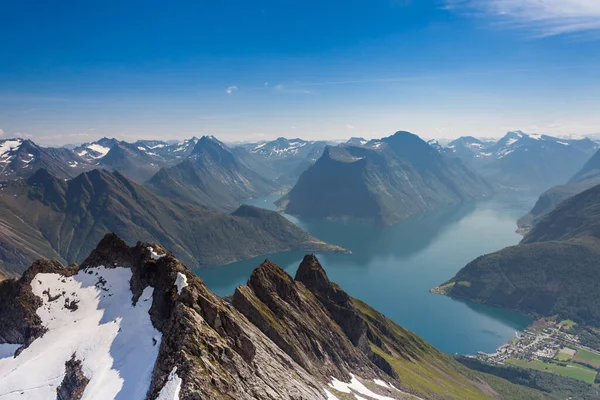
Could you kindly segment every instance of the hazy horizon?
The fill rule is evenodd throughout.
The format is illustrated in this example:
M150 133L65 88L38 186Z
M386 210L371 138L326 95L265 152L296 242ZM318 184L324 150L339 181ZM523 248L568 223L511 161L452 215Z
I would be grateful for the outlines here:
M407 130L397 130L386 135L376 137L354 136L350 136L343 138L308 139L300 136L281 136L252 140L228 140L212 134L193 134L188 137L181 137L170 139L164 139L153 137L143 137L130 140L122 137L106 136L90 136L86 141L74 141L63 143L48 143L43 140L39 141L32 137L14 136L0 136L0 140L11 139L29 139L44 147L78 146L87 143L95 142L104 138L111 139L133 143L138 140L157 140L180 142L194 137L199 138L203 136L212 136L226 144L232 146L273 141L280 138L284 138L289 140L298 139L310 141L316 141L320 140L333 143L344 143L352 138L362 138L368 140L372 140L381 139L392 135L397 132ZM495 141L499 140L507 134L513 132L520 131L526 134L536 134L536 132L527 132L520 130L512 130L496 136L472 136L477 139ZM581 139L588 138L594 140L600 139L600 134L590 134L588 135L557 135L554 137L565 139ZM425 141L432 140L437 140L443 145L460 137L425 137L411 131ZM468 137L473 135L464 135Z

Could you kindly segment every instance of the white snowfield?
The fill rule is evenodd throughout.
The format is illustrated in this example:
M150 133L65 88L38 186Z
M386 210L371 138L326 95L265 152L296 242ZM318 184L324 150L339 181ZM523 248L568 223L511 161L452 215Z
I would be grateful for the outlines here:
M22 144L22 140L18 139L14 139L16 140L6 140L1 143L0 144L0 158L7 157L7 153L8 153L17 149Z
M17 139L15 140L8 140L0 141L0 165L5 165L5 166L15 158L14 151L18 149L22 145L22 140Z
M32 281L32 292L44 300L37 312L48 331L35 341L16 358L6 352L16 349L2 345L0 349L0 375L0 400L18 399L39 400L56 399L57 388L63 380L65 373L65 363L74 355L82 364L83 374L90 380L82 397L86 400L94 399L101 400L114 399L129 400L144 399L149 388L153 369L158 353L162 336L152 325L148 312L152 304L153 288L147 287L134 307L132 303L132 293L130 289L131 270L127 268L106 268L102 266L85 270L70 278L57 274L38 274Z
M187 279L187 277L183 274L179 272L178 272L175 284L177 287L178 296L179 294L180 296L183 289L184 288L188 286Z
M176 373L178 367L174 367L168 377L167 381L161 390L156 400L178 400L181 387L182 380Z
M332 383L329 383L329 387L339 392L347 394L352 394L358 400L395 400L394 398L378 394L370 390L353 375L351 373L351 381L348 383L343 382L332 376ZM419 397L403 392L396 388L394 386L379 379L374 379L375 384L402 395L414 398L415 399L420 399ZM336 396L326 389L324 390L327 396L327 400L338 400Z
M87 148L99 154L98 156L94 157L95 158L99 158L103 157L110 151L110 147L105 147L101 145L96 143L93 143L89 145L88 144Z

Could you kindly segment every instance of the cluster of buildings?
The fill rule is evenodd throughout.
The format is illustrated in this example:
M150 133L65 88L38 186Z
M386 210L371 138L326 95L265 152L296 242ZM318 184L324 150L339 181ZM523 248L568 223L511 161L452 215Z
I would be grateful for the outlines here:
M480 352L476 358L495 364L504 364L506 360L511 359L537 360L552 359L560 352L573 356L576 350L571 350L567 346L575 346L579 344L579 338L575 335L570 334L561 330L560 326L551 326L538 331L527 330L520 334L517 332L512 340L498 348L496 352L491 354Z

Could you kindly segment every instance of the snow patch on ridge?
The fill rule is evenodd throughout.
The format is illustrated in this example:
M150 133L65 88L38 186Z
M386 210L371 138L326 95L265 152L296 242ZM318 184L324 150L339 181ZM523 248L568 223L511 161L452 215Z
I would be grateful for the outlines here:
M394 400L394 398L388 396L377 394L369 389L352 374L350 374L352 380L348 383L343 382L333 377L331 383L327 386L341 393L351 394L358 400ZM389 390L393 390L416 399L421 399L418 397L401 391L393 386L379 379L374 379L374 383L379 386L381 386ZM326 389L324 389L327 396L327 400L337 400L339 399Z
M386 388L390 388L390 385L388 384L384 381L380 379L374 379L374 383L378 385Z
M110 148L102 146L94 143L87 146L87 149L90 149L100 154L99 156L95 157L96 158L100 158L105 156L110 150Z
M42 306L38 308L37 313L47 331L42 337L37 339L17 357L0 359L0 398L6 400L27 398L31 400L56 398L56 389L64 378L66 361L74 354L82 363L82 371L89 381L82 398L86 400L125 399L145 399L149 387L162 336L153 326L148 312L152 304L153 287L145 288L136 305L132 305L132 293L130 289L131 269L121 267L109 268L101 267L84 269L71 278L58 274L39 273L31 282L32 292L43 300Z
M165 256L167 254L161 254L159 255L156 251L155 253L154 249L150 246L146 248L151 252L151 258L155 260L157 260Z
M180 296L183 289L184 288L188 286L187 279L187 277L183 274L179 272L178 272L175 284L177 287L178 296L179 294Z
M161 390L156 400L178 400L182 382L182 380L176 373L178 367L174 367L170 373L165 384Z
M22 142L22 140L18 139L16 140L5 140L4 142L0 143L0 158L2 158L7 157L7 153L12 151L15 150L21 146Z

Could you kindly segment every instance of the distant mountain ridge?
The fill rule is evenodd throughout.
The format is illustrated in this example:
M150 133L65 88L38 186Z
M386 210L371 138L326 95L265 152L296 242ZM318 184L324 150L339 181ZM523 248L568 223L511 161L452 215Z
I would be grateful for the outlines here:
M266 174L273 177L280 185L293 185L301 174L320 157L324 149L329 144L325 141L309 141L297 138L291 139L280 137L275 140L243 145L237 147L238 151L242 150L247 152L257 160L262 163L263 167L272 170Z
M13 179L29 176L33 174L40 168L44 168L61 177L66 179L74 176L81 172L85 161L68 150L59 148L42 148L30 140L26 139L6 139L0 141L0 179Z
M204 136L196 144L187 159L171 167L164 167L146 183L146 187L155 193L165 197L210 207L217 210L235 210L243 200L253 197L259 197L268 195L279 189L279 185L256 173L243 162L224 144L213 137Z
M272 166L263 163L252 154L234 154L229 148L212 136L199 139L194 137L181 142L169 143L158 140L142 140L132 143L106 138L76 146L72 149L40 147L29 140L19 139L0 140L0 180L12 180L33 175L38 169L43 168L64 179L73 178L83 172L99 168L111 171L117 171L138 183L149 182L148 187L165 196L198 204L210 206L214 209L232 211L245 200L252 197L268 195L282 187L275 181L275 173Z
M289 214L318 218L354 219L389 224L397 223L409 215L438 208L442 206L491 194L493 190L489 185L466 167L460 160L443 155L415 135L405 132L399 132L394 135L380 140L372 140L360 147L345 145L326 148L322 157L302 175L292 190L277 203Z
M598 148L598 144L588 139L581 139L577 140L556 138L547 135L529 134L520 131L509 132L502 138L496 142L487 142L471 137L463 137L449 143L443 151L447 154L453 155L460 158L489 181L506 187L544 190L567 181L579 170Z
M130 242L139 238L158 239L170 246L176 254L191 265L219 265L268 253L298 249L344 251L314 238L277 213L242 205L234 214L229 215L191 204L173 201L160 197L116 172L93 170L66 181L42 169L28 179L9 182L0 190L0 268L12 273L20 273L34 260L41 257L51 257L68 263L80 262L100 238L108 231L114 231Z

